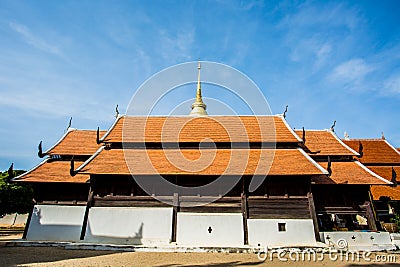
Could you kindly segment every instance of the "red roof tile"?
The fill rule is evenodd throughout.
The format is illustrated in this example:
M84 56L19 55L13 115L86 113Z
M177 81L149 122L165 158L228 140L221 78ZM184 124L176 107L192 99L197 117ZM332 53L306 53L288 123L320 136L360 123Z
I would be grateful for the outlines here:
M279 116L216 116L194 117L185 116L179 117L147 117L125 116L117 119L113 126L102 139L106 142L162 142L199 142L211 139L214 142L275 142L294 142L296 143L301 141L293 131L287 124L283 117Z
M400 186L395 187L389 186L371 186L371 192L373 200L380 200L381 197L387 197L391 199L392 200L400 200Z
M357 151L359 150L359 145L361 142L363 149L363 156L358 160L365 164L374 164L372 163L388 164L388 165L400 163L400 152L397 150L384 139L352 139L350 140L343 140L343 142L353 149Z
M31 170L19 176L14 178L13 181L20 182L50 182L81 183L86 183L90 179L89 175L83 174L78 174L74 176L70 176L70 161L58 161L46 160ZM75 166L81 165L84 161L75 161Z
M264 163L273 156L274 158L273 163L269 171L268 175L302 175L323 174L324 170L317 164L301 149L277 149L274 156L272 151L273 150L263 149L204 149L200 150L194 149L169 150L153 149L141 150L143 149L132 149L124 155L123 149L110 149L112 150L101 149L98 154L90 159L82 166L77 169L81 172L93 174L131 174L125 160L125 155L129 163L133 174L142 175L158 174L167 175L181 174L214 175L232 175L241 174L252 175L257 174L264 175L268 172Z
M312 182L316 184L362 184L375 185L388 184L388 181L374 173L357 161L352 161L348 162L331 162L331 168L332 172L329 178L325 177L316 177L312 179ZM318 162L323 168L327 169L329 163L325 162Z
M96 140L97 130L83 130L71 129L52 147L45 152L45 154L52 155L91 155L96 152L101 145L96 144ZM106 131L100 131L100 136L104 135Z
M304 145L312 152L316 152L321 151L313 155L320 156L325 156L329 155L334 156L334 155L341 156L356 156L359 154L349 147L340 140L332 131L328 130L305 130L305 141ZM303 139L303 130L295 130L296 134Z
M391 181L392 179L392 170L394 171L397 177L396 181L397 180L400 181L400 166L368 166L369 169L375 173L379 175L387 180Z

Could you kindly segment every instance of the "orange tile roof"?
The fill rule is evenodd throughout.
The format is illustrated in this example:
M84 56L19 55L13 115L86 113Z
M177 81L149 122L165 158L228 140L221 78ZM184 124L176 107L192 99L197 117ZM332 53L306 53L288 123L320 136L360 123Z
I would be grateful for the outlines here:
M313 178L312 182L316 184L360 184L379 185L391 183L374 173L357 161L351 161L349 162L332 162L331 167L332 172L329 178L323 177L319 177ZM325 162L319 162L320 166L327 169L329 163Z
M109 131L102 139L106 142L145 142L195 142L199 142L210 139L214 142L275 142L291 142L297 143L302 141L288 125L282 116L216 116L194 117L185 116L177 117L147 117L127 116L119 117L115 122Z
M84 130L70 129L56 144L45 152L45 154L52 155L91 155L96 152L101 145L96 144L96 140L97 130ZM106 133L106 131L100 131L100 137Z
M320 156L325 156L329 155L334 156L334 155L341 156L357 156L358 152L355 151L343 143L332 131L328 130L305 130L305 145L311 152L315 152L320 151L320 152L313 155ZM295 130L296 134L301 138L303 137L303 130Z
M358 160L365 164L378 163L391 165L389 164L396 164L400 163L400 152L397 150L384 139L352 139L350 140L343 140L343 142L353 149L357 151L359 150L359 143L361 142L363 149L363 156Z
M53 161L47 159L41 163L31 170L19 176L14 178L13 181L20 182L49 182L54 183L54 182L77 183L86 183L90 179L89 175L83 174L78 174L74 176L70 176L70 161ZM81 165L84 161L75 161L75 166Z
M396 181L400 181L400 166L368 166L369 169L380 176L390 181L392 180L392 167L395 172L397 177Z
M264 162L273 156L272 150L264 149L204 149L200 150L194 149L169 150L153 149L141 150L143 149L130 149L125 155L129 163L133 174L142 175L160 174L167 175L181 174L214 175L233 175L240 174L251 175L256 174L265 175L267 170L265 166ZM301 149L276 149L274 159L268 175L315 175L327 173L317 164ZM83 173L98 174L129 174L131 173L124 159L124 150L120 149L114 149L108 150L101 148L98 153L77 169L79 171Z
M389 186L379 186L375 185L377 186L371 186L371 192L373 200L380 200L381 197L388 197L392 200L400 200L400 186L395 187Z
M400 186L395 187L389 186L372 186L371 188L371 192L374 200L379 200L381 196L382 197L389 197L393 200L400 200ZM390 181L392 180L392 167L395 172L397 177L396 181L400 181L400 166L368 166L368 168L377 174L386 179Z

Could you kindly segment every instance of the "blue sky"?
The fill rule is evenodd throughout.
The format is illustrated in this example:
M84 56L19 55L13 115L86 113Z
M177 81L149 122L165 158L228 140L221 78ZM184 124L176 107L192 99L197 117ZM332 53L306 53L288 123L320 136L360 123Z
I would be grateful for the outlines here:
M285 105L289 105L287 119L291 126L297 128L322 129L330 127L333 121L337 120L336 131L341 138L345 130L353 138L377 138L384 132L387 139L396 147L400 146L399 120L400 116L400 3L395 1L157 1L11 1L1 0L0 5L0 73L0 170L6 170L12 161L18 169L29 169L40 161L36 155L38 143L43 140L45 150L63 135L72 115L72 127L83 129L107 128L113 123L115 107L118 103L122 114L125 110L133 93L151 75L171 65L199 59L224 63L241 71L251 78L261 89L269 103L273 113L282 113ZM202 94L207 97L207 87Z

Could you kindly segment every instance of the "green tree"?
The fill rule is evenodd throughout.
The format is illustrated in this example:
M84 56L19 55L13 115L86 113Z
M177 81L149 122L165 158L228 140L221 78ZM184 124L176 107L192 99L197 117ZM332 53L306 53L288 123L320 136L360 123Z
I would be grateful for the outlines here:
M8 172L0 172L0 216L3 215L13 213L25 213L29 212L32 206L33 190L31 186L25 184L12 182L9 181ZM13 171L15 177L25 172L21 170Z

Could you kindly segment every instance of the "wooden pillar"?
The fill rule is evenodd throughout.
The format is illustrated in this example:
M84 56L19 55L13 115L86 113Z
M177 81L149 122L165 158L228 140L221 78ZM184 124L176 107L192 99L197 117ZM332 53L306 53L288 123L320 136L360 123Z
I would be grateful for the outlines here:
M94 193L91 187L89 189L89 193L87 202L85 211L84 218L81 230L80 239L80 240L84 240L84 239L86 232L88 218L90 207L92 206L93 202Z
M309 209L311 217L313 221L315 238L316 238L316 241L321 241L319 233L319 228L315 206L312 193L310 192L307 193L307 194Z
M366 215L369 228L369 230L377 231L375 230L377 230L376 221L375 223L375 218L371 205L372 204L368 201L367 200L364 204L364 206L366 210Z
M177 228L177 214L179 210L179 197L178 193L174 193L173 198L173 208L172 223L172 227L171 242L176 242Z
M242 193L241 196L241 206L243 221L244 240L244 245L248 245L248 224L247 226L248 212L247 195L244 193Z

